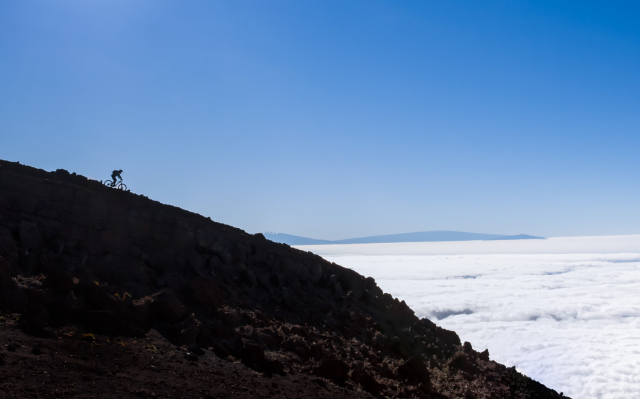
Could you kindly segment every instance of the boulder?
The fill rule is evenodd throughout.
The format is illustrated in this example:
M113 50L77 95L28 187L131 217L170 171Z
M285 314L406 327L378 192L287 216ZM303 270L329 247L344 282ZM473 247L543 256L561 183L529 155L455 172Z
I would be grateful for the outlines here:
M268 348L277 348L281 343L281 338L271 329L267 328L257 333L256 337L256 341L261 345Z
M362 389L370 393L375 396L378 396L382 387L376 380L374 377L367 373L363 373L359 378L358 382L362 387Z
M59 268L53 268L45 280L45 285L51 288L56 291L67 293L73 289L75 284L74 285L73 277L67 272Z
M256 365L262 362L265 357L263 348L261 346L245 341L243 346L240 351L240 357L243 363L249 366Z
M189 346L195 346L196 344L199 331L198 326L192 325L181 330L178 336L178 340L181 344Z
M29 306L39 305L43 305L45 306L50 304L54 302L55 300L50 294L45 291L41 289L31 288L24 289L28 299Z
M305 327L298 325L292 325L290 328L290 330L291 334L300 336L301 337L307 337L309 334L307 330Z
M215 355L221 358L226 359L230 354L229 350L226 347L219 343L214 343L213 347L213 351Z
M87 327L98 332L109 334L117 334L121 332L120 317L118 313L108 310L91 310L83 313L82 316L82 320Z
M365 289L363 297L364 301L370 304L373 304L375 300L376 297L374 293L371 291L367 289Z
M232 263L233 259L233 258L229 252L227 251L224 251L217 253L219 257L224 264L228 264Z
M198 276L202 277L208 275L207 262L196 250L192 249L187 252L188 262L190 267Z
M199 229L196 234L196 243L202 248L209 252L213 251L212 247L215 240L215 235L211 231Z
M349 375L351 380L357 382L364 373L364 364L360 359L353 364L351 366L351 371Z
M427 387L430 387L430 375L426 365L422 359L418 357L413 357L408 360L398 367L398 373L403 377L413 384L422 384Z
M463 370L464 371L468 369L469 364L467 359L467 355L463 352L458 352L449 360L448 365L450 368L455 369Z
M185 280L183 276L177 273L167 273L157 280L157 284L162 287L165 286L169 288L175 292L179 292L184 288L186 284Z
M310 349L307 345L303 343L299 343L294 349L293 351L299 358L303 360L307 360L309 357Z
M285 375L284 370L284 364L279 360L277 360L266 358L259 364L261 369L266 376L270 376L274 374Z
M226 310L222 312L221 312L219 316L223 324L229 327L233 328L237 327L240 321L240 317L235 311L231 310Z
M172 324L176 324L189 315L190 313L180 300L171 289L165 288L151 296L150 310L153 318L157 321Z
M467 353L471 353L473 350L472 346L470 342L465 341L463 345L463 350Z
M219 271L222 264L221 258L215 255L210 255L208 263L209 272L215 275L217 271Z
M461 342L459 336L453 331L447 330L438 326L435 327L435 332L437 336L441 339L447 344L455 346L460 346Z
M365 288L370 291L373 291L377 286L374 278L372 277L369 277L365 278Z
M344 362L334 357L326 357L321 360L318 366L316 372L319 376L341 383L345 382L348 378L349 369L348 365Z
M151 328L151 312L150 308L151 298L146 296L145 298L134 300L131 305L129 309L128 316L128 325L131 327L135 327L140 328L146 331Z
M357 300L363 297L365 293L366 283L365 279L361 276L354 272L349 270L348 272L345 272L339 276L339 281L344 291L350 291L353 299Z
M324 353L321 345L317 344L315 344L310 347L310 356L317 360L319 360L323 358Z
M84 279L79 281L74 290L77 296L82 297L86 303L96 310L103 310L120 311L121 305L117 299L97 283L90 280Z
M201 277L193 280L189 283L189 287L191 290L194 302L216 308L222 305L224 301L224 296L217 283L216 279L212 277Z

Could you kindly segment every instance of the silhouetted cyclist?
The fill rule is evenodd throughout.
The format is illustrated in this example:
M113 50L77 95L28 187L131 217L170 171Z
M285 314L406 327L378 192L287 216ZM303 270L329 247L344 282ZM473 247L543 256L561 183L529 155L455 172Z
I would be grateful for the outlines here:
M112 176L112 187L116 185L116 177L120 179L121 182L123 180L121 176L119 175L124 171L122 170L114 170L112 173L111 178Z

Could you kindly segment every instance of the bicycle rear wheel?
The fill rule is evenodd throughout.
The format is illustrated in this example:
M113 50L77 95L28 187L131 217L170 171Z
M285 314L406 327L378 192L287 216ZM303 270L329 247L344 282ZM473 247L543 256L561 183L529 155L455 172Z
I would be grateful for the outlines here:
M103 183L104 185L109 187L113 187L113 182L110 180L105 181Z

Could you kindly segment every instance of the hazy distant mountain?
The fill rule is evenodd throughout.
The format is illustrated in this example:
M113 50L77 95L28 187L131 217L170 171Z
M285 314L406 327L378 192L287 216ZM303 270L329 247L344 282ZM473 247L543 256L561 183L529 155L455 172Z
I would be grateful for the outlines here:
M522 234L518 235L504 236L496 238L490 239L485 239L488 240L514 240L533 239L547 239L543 237L538 237Z
M426 231L420 232L364 237L331 241L314 239L286 234L269 232L264 233L265 237L270 240L291 245L307 245L330 244L356 244L379 243L420 242L460 241L483 240L515 240L538 239L546 239L543 237L537 237L523 234L517 235L507 235L485 234L450 231Z
M264 235L269 240L280 243L285 243L289 245L305 245L328 244L333 244L335 243L330 241L324 240L319 240L303 237L281 233L269 232L265 232Z

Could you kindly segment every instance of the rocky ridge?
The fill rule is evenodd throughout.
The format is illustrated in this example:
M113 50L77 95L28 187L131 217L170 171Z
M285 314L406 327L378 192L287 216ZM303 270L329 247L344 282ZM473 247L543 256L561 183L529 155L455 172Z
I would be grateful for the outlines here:
M213 221L208 218L131 193L105 187L102 183L62 170L50 172L0 160L0 303L2 335L17 327L27 337L45 341L49 349L65 349L67 355L86 357L101 348L155 335L168 343L164 347L193 364L214 359L221 370L239 368L254 379L277 379L286 381L291 394L266 392L259 396L294 397L496 397L557 398L563 396L514 370L490 360L488 351L478 352L468 343L462 344L455 332L443 329L426 319L419 319L405 303L383 292L372 277L367 278L319 257ZM55 350L48 355L30 355L33 364L53 362ZM206 377L194 375L190 379L216 386L216 374ZM247 397L229 387L215 396ZM168 367L171 361L157 354L154 368ZM90 338L91 348L59 344L86 342ZM0 352L0 369L7 365L8 353ZM74 396L95 397L90 391L74 391ZM209 390L186 397L206 397ZM168 390L163 396L178 396Z

